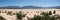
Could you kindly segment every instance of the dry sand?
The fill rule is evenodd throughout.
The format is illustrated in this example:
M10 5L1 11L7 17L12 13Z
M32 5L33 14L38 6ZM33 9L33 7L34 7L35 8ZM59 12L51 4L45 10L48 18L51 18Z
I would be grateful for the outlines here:
M27 17L33 18L35 14L36 15L40 15L41 12L45 12L52 11L53 12L55 10L56 12L56 14L60 15L60 9L6 9L0 9L0 11L8 11L6 12L11 11L13 12L11 13L15 13L20 11L25 12L22 14L27 14L23 19L23 20L27 20ZM8 15L5 13L0 13L0 16L4 16L3 17L7 19L5 20L16 20L17 16L16 18L16 15L11 15L13 16ZM36 13L37 12L39 13Z

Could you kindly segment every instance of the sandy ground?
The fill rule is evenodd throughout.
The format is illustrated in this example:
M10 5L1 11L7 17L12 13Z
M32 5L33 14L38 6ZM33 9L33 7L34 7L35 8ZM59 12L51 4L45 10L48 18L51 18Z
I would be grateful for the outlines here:
M53 12L55 10L56 12L56 14L60 15L60 9L6 9L0 9L0 11L8 11L6 12L11 11L13 12L11 13L15 13L21 11L24 13L22 14L27 14L23 19L23 20L27 20L27 17L33 18L35 14L36 15L40 15L41 12L45 12L52 11ZM11 15L13 16L8 15L5 13L0 13L0 16L4 16L3 17L7 19L5 20L16 20L17 16L16 18L16 15Z

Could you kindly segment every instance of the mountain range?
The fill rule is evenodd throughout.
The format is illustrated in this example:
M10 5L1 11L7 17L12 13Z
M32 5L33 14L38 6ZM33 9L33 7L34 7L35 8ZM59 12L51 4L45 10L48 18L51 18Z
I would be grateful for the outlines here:
M21 7L17 6L7 6L3 7L0 7L0 9L46 9L51 8L60 9L60 6L56 6L50 7L45 7L33 6L25 6Z

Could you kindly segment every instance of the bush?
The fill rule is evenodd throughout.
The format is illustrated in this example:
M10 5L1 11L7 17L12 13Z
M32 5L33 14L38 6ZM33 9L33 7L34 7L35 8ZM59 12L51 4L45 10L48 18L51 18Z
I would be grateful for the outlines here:
M0 20L7 20L1 16L0 15Z
M52 12L50 10L48 14L48 12L42 12L41 15L43 16L38 16L38 15L33 17L32 20L56 20L56 18L57 17L53 16L50 17L51 14L52 16Z
M8 12L7 15L11 15L12 12Z
M19 13L16 14L17 18L17 19L22 20L23 17L25 17L25 14Z
M44 20L44 17L40 16L34 16L32 20Z
M54 10L53 13L54 14L57 12Z

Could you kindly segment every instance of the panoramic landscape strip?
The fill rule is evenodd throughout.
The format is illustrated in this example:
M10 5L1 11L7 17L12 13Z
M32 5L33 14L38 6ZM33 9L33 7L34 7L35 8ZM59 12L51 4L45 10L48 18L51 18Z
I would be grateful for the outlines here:
M0 0L0 20L60 20L60 0Z

